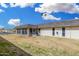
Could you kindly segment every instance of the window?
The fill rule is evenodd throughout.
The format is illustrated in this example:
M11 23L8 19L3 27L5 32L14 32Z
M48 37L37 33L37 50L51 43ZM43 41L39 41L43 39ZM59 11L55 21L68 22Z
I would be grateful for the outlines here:
M40 29L36 29L36 33L38 37L40 34Z
M24 29L22 29L22 34L24 34Z
M17 29L17 34L20 34L20 29Z
M27 29L25 29L25 34L27 34Z
M58 35L58 32L55 33Z
M32 29L32 34L36 34L36 29Z
M62 36L65 36L65 28L62 28Z
M55 33L55 28L53 28L52 30L52 34L54 37Z

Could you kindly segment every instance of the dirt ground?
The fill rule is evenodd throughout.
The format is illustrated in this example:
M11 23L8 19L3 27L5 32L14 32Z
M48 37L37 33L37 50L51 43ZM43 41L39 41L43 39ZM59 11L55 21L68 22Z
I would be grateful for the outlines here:
M1 37L0 38L0 56L32 56L21 49L10 42L5 39Z
M25 51L33 55L79 55L79 40L67 39L63 38L49 37L41 36L31 37L19 35L0 35L4 38L7 38L5 39L11 42ZM41 51L39 53L39 49L36 48L40 48ZM36 49L38 50L35 50Z

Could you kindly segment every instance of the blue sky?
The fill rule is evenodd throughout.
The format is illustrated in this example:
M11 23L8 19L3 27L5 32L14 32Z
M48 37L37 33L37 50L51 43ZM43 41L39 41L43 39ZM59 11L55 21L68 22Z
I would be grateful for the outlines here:
M40 5L43 5L38 3L36 4L35 4L31 6L32 5L28 6L30 5L26 6L21 4L22 5L16 5L10 6L10 4L1 4L0 7L1 11L0 12L0 27L3 26L1 27L8 28L13 28L16 26L11 22L9 21L11 20L15 20L19 19L19 21L20 25L25 24L36 24L45 23L59 21L60 21L64 20L62 21L67 20L77 19L79 16L79 11L77 11L77 12L70 9L69 11L68 9L69 12L66 11L68 10L63 11L61 7L60 10L56 10L59 12L53 12L55 11L51 12L48 12L48 10L46 11L43 10L43 13L41 10L41 12L38 10L35 11L35 8L39 8L38 9L41 8L39 9L44 8L42 7L40 8ZM47 17L51 15L54 16L51 20L50 17ZM47 16L43 16L43 14L46 14ZM69 13L70 11L74 12L73 13ZM78 9L78 4L76 4L77 6ZM73 8L74 10L74 7ZM9 22L11 23L8 23Z

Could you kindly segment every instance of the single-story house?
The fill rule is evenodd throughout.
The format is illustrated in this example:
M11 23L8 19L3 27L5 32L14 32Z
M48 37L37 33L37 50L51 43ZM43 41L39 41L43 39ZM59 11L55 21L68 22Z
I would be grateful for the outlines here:
M28 35L29 36L37 35L38 37L39 33L40 30L37 25L34 25L28 24L26 25L17 26L15 29L16 29L16 34Z
M4 28L0 28L0 33L5 32L5 29Z
M28 24L28 25L17 26L16 29L16 33L19 34L21 34L32 35L30 36L34 35L47 36L59 37L70 38L75 39L79 39L79 19L75 19L77 20L70 20L57 22L53 22L44 24L36 25L32 25Z

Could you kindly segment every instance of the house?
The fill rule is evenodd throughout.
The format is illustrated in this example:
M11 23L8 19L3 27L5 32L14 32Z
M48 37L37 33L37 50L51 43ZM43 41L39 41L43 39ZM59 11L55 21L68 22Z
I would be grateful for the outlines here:
M0 28L0 33L5 31L5 29L4 28Z
M79 19L75 19L77 20L70 20L58 22L53 22L44 24L36 25L32 25L28 24L30 25L17 26L16 29L16 33L19 34L23 34L32 35L30 36L34 35L47 36L59 37L68 38L75 39L79 39Z
M8 34L13 33L11 34L15 33L14 30L15 29L7 29L1 28L0 30L0 34Z
M18 26L14 29L16 29L16 33L19 34L30 36L35 35L39 35L39 30L37 26L38 25L34 25L29 24L25 25Z

